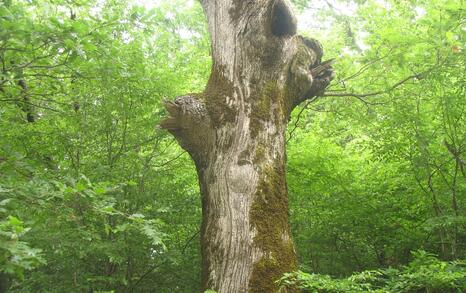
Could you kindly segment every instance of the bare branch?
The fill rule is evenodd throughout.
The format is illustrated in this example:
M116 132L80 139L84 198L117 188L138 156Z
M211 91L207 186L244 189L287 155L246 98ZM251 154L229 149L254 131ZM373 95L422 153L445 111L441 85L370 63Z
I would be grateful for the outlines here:
M153 166L157 168L163 167L173 162L174 161L175 161L181 157L182 155L186 153L186 151L184 151L182 152L173 158L168 160L167 161L162 163L158 165Z
M447 149L451 155L452 155L455 160L457 165L460 169L463 176L464 177L466 178L466 175L464 169L466 166L466 161L461 157L462 153L462 151L454 146L454 145L449 143L445 140L444 139L444 144Z
M30 102L22 101L24 100L12 99L1 99L0 102L17 102L25 104L39 108L40 108L48 110L55 112L61 113L63 112L56 109L45 106L39 105Z
M387 93L397 88L408 81L414 79L421 79L423 75L427 73L428 71L418 74L411 75L407 77L396 83L389 88L388 89L374 92L361 94L355 93L346 93L328 92L324 93L323 96L334 97L352 97L357 98L365 103L369 103L363 99L367 97L375 96Z
M186 95L178 97L173 101L165 101L164 105L169 115L165 119L160 122L159 127L168 130L177 140L180 143L181 147L189 152L191 156L196 156L199 160L203 157L199 152L204 150L203 146L210 143L209 141L208 130L211 129L211 122L207 113L204 103L198 99L195 95Z
M380 57L378 58L373 60L361 67L358 71L351 75L339 81L339 82L329 86L329 88L336 85L341 84L360 75L365 72L368 68L379 61L383 60L384 59L390 55L386 55L382 57Z
M300 118L303 113L308 107L308 106L318 98L318 96L315 96L306 102L306 103L300 111L297 116L296 120L292 129L290 132L288 139L287 138L286 143L288 143L292 138L292 136L295 130L297 129Z

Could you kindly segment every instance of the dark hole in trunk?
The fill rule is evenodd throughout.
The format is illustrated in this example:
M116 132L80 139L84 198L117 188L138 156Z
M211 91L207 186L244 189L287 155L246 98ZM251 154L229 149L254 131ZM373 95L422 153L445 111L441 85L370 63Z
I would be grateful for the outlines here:
M279 37L288 36L292 36L296 34L296 22L289 7L282 1L277 1L272 10L272 23L271 28L274 35Z

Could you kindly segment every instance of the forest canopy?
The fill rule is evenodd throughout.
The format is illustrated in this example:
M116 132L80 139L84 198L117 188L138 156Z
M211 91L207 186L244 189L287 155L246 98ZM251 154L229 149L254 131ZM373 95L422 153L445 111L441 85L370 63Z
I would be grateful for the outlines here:
M211 46L205 17L199 1L165 0L154 1L106 0L0 0L0 292L201 292L201 198L195 166L187 152L159 124L167 114L162 103L184 94L203 92L212 69ZM286 134L286 178L289 192L290 224L300 269L276 280L280 286L318 292L466 292L466 148L465 17L464 0L297 0L293 1L300 35L317 39L323 44L325 61L333 57L336 76L323 94L305 102L292 112Z

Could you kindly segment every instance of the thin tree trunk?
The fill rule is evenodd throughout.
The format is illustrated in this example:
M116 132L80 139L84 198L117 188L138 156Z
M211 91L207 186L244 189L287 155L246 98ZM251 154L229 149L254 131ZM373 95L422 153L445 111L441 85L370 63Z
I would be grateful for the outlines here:
M29 93L29 88L24 78L20 78L22 79L19 79L18 84L21 88L22 90L22 95L23 99L22 104L22 109L26 114L26 120L30 123L31 123L35 122L35 118L33 113L33 109Z
M285 179L285 130L292 109L301 102L322 92L333 76L329 63L320 63L322 52L319 42L295 35L296 22L288 1L280 0L247 1L225 0L203 0L202 5L206 16L211 37L213 65L211 75L205 91L201 94L181 96L165 104L170 116L162 122L161 126L171 132L183 148L187 150L196 164L202 197L203 219L201 232L203 268L202 287L223 293L258 292L278 292L276 281L283 273L295 270L297 266L296 255L290 232L287 187Z
M10 278L6 273L0 272L0 293L4 293L8 292L9 288L11 284L11 282Z

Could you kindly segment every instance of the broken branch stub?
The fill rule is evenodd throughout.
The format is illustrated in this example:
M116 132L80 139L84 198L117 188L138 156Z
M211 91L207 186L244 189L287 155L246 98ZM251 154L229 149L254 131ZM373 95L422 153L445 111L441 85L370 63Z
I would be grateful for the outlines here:
M190 153L194 160L198 160L202 155L203 150L206 150L206 146L209 141L209 133L211 126L210 120L205 106L195 95L185 95L177 97L174 101L165 101L164 105L169 115L160 123L160 127L167 130L175 137L182 147Z

